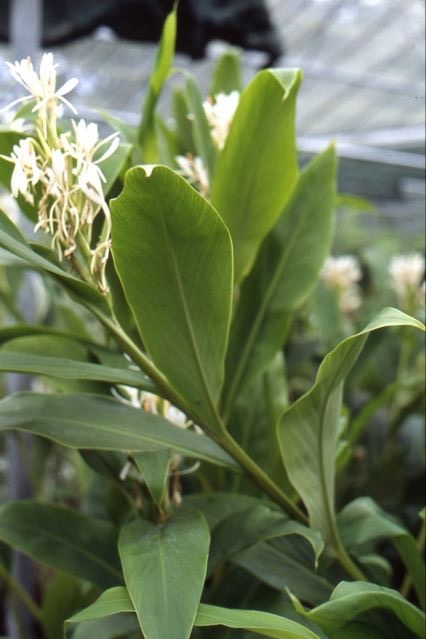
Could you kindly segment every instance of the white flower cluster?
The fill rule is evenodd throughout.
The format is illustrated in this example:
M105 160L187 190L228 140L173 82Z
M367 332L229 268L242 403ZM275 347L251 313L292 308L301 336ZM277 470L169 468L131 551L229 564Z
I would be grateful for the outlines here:
M327 256L322 269L321 278L327 287L336 292L340 309L344 314L349 316L359 308L361 304L361 300L360 289L358 284L362 276L361 269L358 261L354 256L348 255L343 255L338 257Z
M2 156L14 164L11 182L11 191L16 198L20 195L32 205L37 199L38 219L35 230L41 229L52 236L52 244L60 256L72 257L78 247L84 256L90 256L90 270L95 276L101 292L107 293L105 269L110 249L110 235L111 229L110 212L103 193L104 174L98 165L114 153L120 143L116 133L100 141L97 125L93 123L87 124L82 118L79 122L72 121L72 129L65 133L58 132L57 121L59 105L63 103L75 112L74 108L64 96L76 86L77 80L73 78L57 89L56 84L56 69L51 52L42 56L38 74L34 69L30 58L8 65L13 77L28 91L29 95L20 98L7 108L24 101L35 101L33 111L36 115L33 137L25 137L14 147L10 157ZM100 210L104 216L104 226L96 249L91 249L93 221Z
M397 255L392 258L389 267L389 271L392 287L396 293L400 305L402 309L410 313L414 313L421 307L425 305L425 259L423 255L419 253L413 253L406 255Z
M193 157L191 153L184 156L176 156L175 160L179 167L180 174L184 177L205 197L208 195L210 186L208 174L201 157L197 156Z
M240 95L238 91L233 91L229 94L219 93L212 98L208 98L203 104L204 110L209 124L211 128L211 132L212 138L218 149L222 149L225 144L233 119L239 103Z

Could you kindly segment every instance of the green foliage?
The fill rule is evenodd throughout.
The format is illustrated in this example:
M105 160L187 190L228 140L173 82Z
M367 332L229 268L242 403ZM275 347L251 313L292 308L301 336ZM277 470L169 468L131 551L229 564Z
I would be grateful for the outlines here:
M218 159L211 195L212 204L219 211L231 234L234 246L234 282L239 283L250 271L262 241L275 224L291 194L296 182L298 173L296 148L294 139L296 94L301 81L301 73L297 70L267 70L259 73L243 92L224 148Z
M117 530L110 523L95 519L64 507L21 500L4 504L0 511L0 539L32 557L55 568L62 570L98 585L103 588L119 583L122 579L120 571L117 550Z
M148 178L143 170L136 168L129 171L122 194L112 204L114 227L112 240L115 264L144 343L154 362L184 399L196 408L196 413L212 429L217 428L217 404L223 380L223 364L227 341L231 299L232 271L232 249L228 231L214 209L181 178L167 168L158 167Z
M67 639L169 639L264 636L279 639L341 639L424 636L424 567L425 519L415 487L425 472L419 445L423 430L424 349L417 289L411 291L412 313L376 305L362 313L342 307L338 292L327 287L322 268L333 242L335 205L366 205L336 192L336 154L331 145L299 171L295 130L296 99L302 73L296 69L261 70L242 91L235 113L228 110L225 94L242 90L237 54L230 52L219 59L212 79L209 109L191 75L173 92L171 119L159 117L159 99L173 65L176 15L173 11L166 23L137 129L106 113L106 122L119 131L122 141L103 163L105 199L88 184L78 185L81 209L69 211L64 198L62 229L75 231L66 253L58 255L39 233L32 244L5 212L0 212L0 300L0 371L33 376L27 392L9 393L6 376L1 383L0 430L17 448L33 489L34 499L8 501L0 491L1 593L10 611L17 597L39 623L41 639L58 639L64 622ZM23 176L18 200L30 220L55 207L53 184ZM33 560L37 591L34 600L14 578L9 552L14 548ZM20 301L36 270L42 310L33 324L25 320ZM72 225L89 201L97 220L84 236ZM0 152L7 156L22 135L0 130ZM0 158L0 183L9 189L14 163ZM222 146L216 135L211 109L221 121ZM23 114L33 125L40 116L27 107ZM102 265L95 261L101 239ZM402 497L394 500L394 485ZM41 127L32 132L37 142Z
M205 579L209 544L209 529L202 515L196 512L182 512L177 515L169 518L166 522L155 525L147 521L137 520L123 527L120 534L119 547L125 582L136 611L144 635L156 639L167 636L171 639L185 639L189 637L193 626ZM184 592L184 597L180 596Z

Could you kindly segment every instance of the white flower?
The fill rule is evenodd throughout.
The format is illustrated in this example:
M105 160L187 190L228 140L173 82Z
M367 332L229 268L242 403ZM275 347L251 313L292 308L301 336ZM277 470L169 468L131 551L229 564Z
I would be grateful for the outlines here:
M421 285L425 272L425 258L419 253L413 253L408 255L397 255L392 258L390 263L389 270L391 277L392 285L397 294L403 297L407 291L417 290Z
M344 314L349 315L358 309L361 304L360 290L358 284L362 276L360 265L355 257L350 255L342 255L344 256L334 257L330 256L326 258L321 273L321 278L328 288L335 291L338 297L339 308Z
M400 304L402 308L410 312L415 312L424 302L424 287L425 265L425 259L423 255L418 252L406 255L397 255L392 258L389 267L389 272L391 279L391 284L397 295Z
M34 204L35 186L40 185L37 190L38 222L34 230L41 229L52 236L52 244L62 260L63 255L73 260L74 266L79 265L79 259L87 260L87 256L91 255L90 270L103 294L108 292L105 271L110 250L111 216L103 191L103 183L107 182L99 165L116 151L119 144L118 133L114 133L103 140L99 139L98 126L94 123L87 123L82 119L77 123L73 121L71 131L60 134L57 126L58 102L62 102L74 110L71 104L63 97L77 85L77 79L70 80L57 89L56 65L50 52L41 58L39 73L35 71L30 58L8 65L12 75L28 92L29 96L22 98L16 102L34 99L36 103L33 109L37 114L34 123L34 138L26 138L13 148L12 156L7 159L15 164L11 182L12 193L16 196L20 194L29 202ZM92 224L99 211L103 212L104 221L101 229L97 246L92 250ZM80 248L80 256L73 253Z
M175 160L179 167L181 175L197 188L205 198L208 194L210 185L208 174L201 157L197 156L193 157L190 153L185 156L176 156Z
M59 101L65 104L74 112L77 112L72 105L64 96L74 89L78 82L77 78L72 78L66 82L57 90L56 85L57 75L56 70L58 65L53 62L53 53L46 53L42 56L38 74L35 70L33 64L30 58L26 58L13 64L8 62L6 63L13 78L26 89L29 95L15 101L6 108L9 108L21 102L31 99L35 99L36 104L32 111L37 111L44 107L48 106Z
M15 164L12 174L11 181L11 191L13 196L18 197L20 193L28 203L34 204L34 199L32 189L40 180L42 176L42 172L39 167L37 154L35 148L35 144L33 138L25 138L20 140L18 145L14 145L10 158L5 158Z
M240 95L238 91L232 91L230 94L220 93L212 98L207 99L203 104L204 110L211 129L211 133L213 140L218 148L221 149L224 147L234 116L239 103Z

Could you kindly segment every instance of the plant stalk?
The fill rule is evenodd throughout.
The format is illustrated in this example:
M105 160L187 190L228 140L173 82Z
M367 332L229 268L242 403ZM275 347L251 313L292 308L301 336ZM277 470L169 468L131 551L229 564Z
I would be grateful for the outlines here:
M9 592L17 597L36 620L42 623L43 617L42 610L34 601L30 596L6 569L4 565L0 561L0 578L4 583Z
M357 581L367 581L367 578L361 570L355 563L351 558L339 540L337 548L337 559L342 568L346 571L347 574Z
M275 483L239 445L226 430L216 440L224 450L225 450L237 461L256 485L284 510L291 517L304 524L308 524L308 518L287 496Z

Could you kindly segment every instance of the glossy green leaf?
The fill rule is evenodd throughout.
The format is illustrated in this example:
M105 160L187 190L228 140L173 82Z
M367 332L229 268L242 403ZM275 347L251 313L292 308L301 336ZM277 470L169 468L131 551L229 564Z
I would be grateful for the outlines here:
M210 128L204 109L197 83L191 75L188 75L185 90L185 95L188 111L191 114L193 138L195 147L195 151L198 156L202 158L204 166L206 167L211 178L214 172L216 160L216 151L213 144Z
M383 310L365 329L343 341L325 357L319 369L314 386L284 413L278 424L278 439L284 464L290 480L302 498L308 511L312 527L320 531L330 550L336 550L341 546L335 520L334 501L335 459L341 407L341 399L343 382L360 354L370 332L386 327L397 326L410 326L424 331L423 323L395 309L388 308Z
M219 93L229 94L233 91L240 91L242 90L240 52L237 50L228 50L220 56L213 71L212 79L208 95L213 96Z
M213 532L209 564L212 567L240 552L258 543L281 537L296 535L303 537L312 548L316 561L323 548L323 541L318 533L290 519L281 513L262 505L258 505L233 514L224 520Z
M158 526L146 521L138 520L125 526L121 531L119 538L119 551L122 563L126 586L135 608L145 639L188 639L194 623L205 580L210 535L206 521L199 512L180 512Z
M368 633L370 624L366 625L362 620L361 614L374 611L383 615L394 615L403 625L408 633L403 636L424 638L425 620L424 614L412 604L407 601L396 591L373 584L361 582L342 582L336 587L329 601L315 608L305 615L325 630L331 639L354 639L358 636L364 636L363 629ZM377 622L380 625L380 615L376 614ZM356 629L357 617L360 617L360 623ZM395 636L401 636L395 628ZM380 633L372 636L383 637Z
M269 637L275 639L319 639L318 635L306 627L292 620L270 613L252 610L235 610L211 605L201 604L198 611L196 622L196 626L206 627L207 626L224 626L224 627L245 629L265 637Z
M108 307L105 300L96 288L80 280L61 268L55 263L36 253L29 245L22 234L7 216L0 209L0 246L14 255L22 259L27 263L28 267L47 273L62 284L65 290L74 294L89 304L103 311L107 311Z
M300 177L291 198L284 211L281 219L263 244L251 274L243 284L241 295L231 329L229 350L227 354L224 402L225 407L231 406L239 392L254 378L263 372L283 343L292 311L299 305L314 286L325 258L329 252L332 239L336 167L335 149L329 148L311 162Z
M190 153L191 155L195 155L195 147L193 137L193 129L192 124L188 110L188 106L185 92L183 88L178 86L173 88L172 98L173 104L173 118L175 122L174 134L176 140L176 144L180 154Z
M216 444L209 438L175 426L161 417L129 406L107 397L94 395L48 395L32 393L19 393L0 400L0 430L20 430L37 434L72 448L137 452L172 449L188 457L223 465L229 468L238 469L236 463Z
M138 139L142 152L144 163L153 163L158 162L158 153L155 128L155 115L156 107L162 91L163 86L170 73L174 55L177 24L177 19L176 10L173 10L168 16L165 22L153 69L149 77L149 82L142 113L142 118L138 133Z
M346 505L344 509L337 515L337 524L344 546L350 550L355 550L357 546L370 542L378 542L384 539L391 539L400 555L413 581L421 606L425 608L425 594L426 582L425 567L422 555L413 536L407 531L405 527L378 506L371 498L361 497ZM357 553L361 560L363 556Z
M115 264L128 301L132 309L144 343L154 362L181 396L191 404L201 419L214 429L217 418L217 404L222 384L224 359L227 342L231 300L232 276L232 248L228 231L214 209L182 178L165 167L156 167L149 178L141 168L133 169L127 173L125 187L121 195L111 202L113 223L112 248Z
M285 364L282 351L279 351L264 373L251 382L238 398L227 422L229 431L244 449L269 476L276 484L280 486L289 497L297 495L285 475L279 449L276 444L276 425L283 412L289 404ZM242 475L235 478L233 487L240 492L248 492L253 491L254 487L249 477Z
M126 588L122 586L116 586L103 592L94 603L77 613L67 620L67 623L78 623L100 619L113 615L125 612L135 613L135 609L132 601Z
M295 101L298 87L301 81L301 71L291 70L266 70L258 73L242 94L225 146L218 158L211 193L211 201L230 230L234 245L235 257L235 281L239 282L250 270L262 241L274 225L290 196L298 176L297 156L295 140Z
M133 455L134 461L139 470L151 496L160 511L162 510L166 496L168 487L168 480L171 457L171 451L167 449L163 451L139 453Z
M232 557L232 562L243 568L271 587L283 591L288 589L302 600L314 604L321 603L328 598L332 590L331 584L322 576L315 572L315 558L311 542L307 542L305 537L298 535L290 535L259 543L238 553Z
M276 639L318 639L318 635L304 626L286 618L270 613L252 610L237 610L204 604L199 604L194 625L198 627L221 626L249 630L258 634ZM135 610L126 588L117 587L104 592L94 604L69 619L67 623L80 623L85 621L97 619L123 612L131 612ZM171 639L174 635L165 635Z
M0 372L11 372L37 374L72 380L92 380L115 384L122 384L154 392L156 388L152 383L143 373L129 369L117 369L99 364L78 361L66 358L34 355L7 351L0 351Z
M11 546L36 560L105 588L123 582L117 553L117 529L107 522L93 518L65 507L31 501L21 500L7 503L0 508L0 539Z
M184 502L186 507L202 512L209 525L210 529L212 529L219 525L222 521L234 513L238 513L251 507L255 507L259 505L265 505L264 499L243 494L237 494L229 492L214 492L212 493L196 493L184 496ZM273 504L268 505L273 506Z

